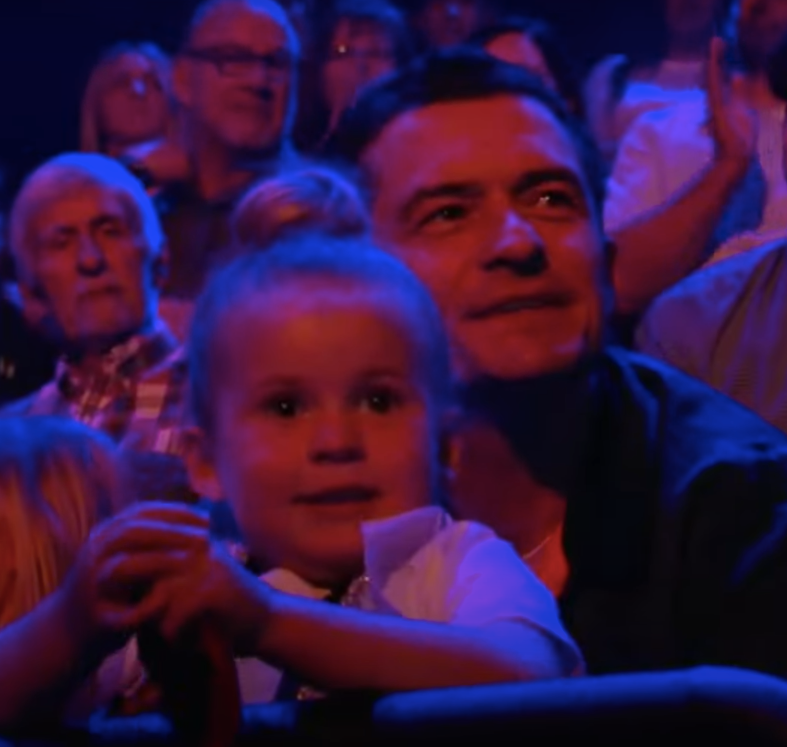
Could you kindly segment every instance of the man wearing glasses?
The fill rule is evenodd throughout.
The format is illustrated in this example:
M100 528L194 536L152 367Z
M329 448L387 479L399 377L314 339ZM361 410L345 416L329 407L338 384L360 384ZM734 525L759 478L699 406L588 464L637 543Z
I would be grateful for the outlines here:
M206 272L229 241L228 218L238 197L252 181L273 172L294 157L289 143L295 111L296 68L300 43L283 9L271 0L209 0L197 8L173 69L173 88L182 113L192 172L190 183L168 191L162 198L163 225L170 244L171 268L165 294L188 299L198 294Z

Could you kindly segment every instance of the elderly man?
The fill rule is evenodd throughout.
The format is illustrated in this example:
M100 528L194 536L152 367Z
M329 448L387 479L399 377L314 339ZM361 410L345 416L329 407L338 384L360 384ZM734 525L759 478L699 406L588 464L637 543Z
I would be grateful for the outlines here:
M174 93L181 110L192 174L189 182L170 190L161 197L164 229L169 242L171 258L170 273L164 289L167 295L192 299L200 290L207 270L229 240L229 217L239 195L256 179L271 174L294 158L290 142L296 103L296 69L299 52L298 38L284 10L272 0L209 0L197 8L173 68Z
M166 276L167 260L166 245L153 204L136 178L116 162L100 155L66 154L45 163L29 177L20 190L10 216L11 249L15 260L24 314L32 326L44 330L62 354L54 380L29 397L14 404L5 412L66 415L98 428L141 451L178 453L178 434L184 397L184 372L174 337L157 317L158 290Z
M460 514L489 524L512 543L560 599L566 623L594 672L658 669L717 663L787 674L787 650L782 643L787 616L784 588L787 583L787 440L754 415L669 367L606 345L606 323L612 300L609 265L615 254L602 233L603 172L597 150L555 97L524 71L486 57L459 52L428 57L367 91L340 124L334 147L358 165L368 189L378 243L404 260L433 291L451 336L464 413L455 465L455 506Z

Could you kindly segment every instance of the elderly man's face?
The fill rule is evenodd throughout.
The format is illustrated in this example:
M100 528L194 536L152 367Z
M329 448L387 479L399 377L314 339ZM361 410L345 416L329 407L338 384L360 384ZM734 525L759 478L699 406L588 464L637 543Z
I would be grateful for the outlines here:
M45 323L65 347L76 353L98 352L137 333L152 321L155 297L153 263L153 252L142 230L140 218L129 196L100 184L86 181L65 187L60 194L44 201L31 217L28 225L23 288L29 313Z
M538 376L571 367L579 358L600 345L610 298L603 236L575 145L568 134L543 105L524 98L503 96L482 100L436 104L404 114L390 122L364 155L363 164L377 190L373 210L374 232L379 243L407 263L430 288L444 316L454 347L457 374L466 379L482 376L515 379Z
M295 51L292 47L292 41L282 23L262 10L239 3L220 7L206 18L194 33L187 50L175 64L175 94L197 127L228 148L248 152L262 151L277 146L282 139L290 105L295 65Z

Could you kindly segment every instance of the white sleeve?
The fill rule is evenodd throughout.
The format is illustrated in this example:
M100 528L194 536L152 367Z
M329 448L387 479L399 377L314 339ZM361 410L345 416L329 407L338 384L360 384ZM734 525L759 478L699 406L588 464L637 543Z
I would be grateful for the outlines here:
M471 522L457 522L445 529L437 539L434 549L442 558L442 579L437 588L444 588L442 617L447 623L472 627L483 627L502 622L523 624L544 634L546 642L557 646L566 676L582 671L582 658L576 645L563 627L555 598L516 553L512 546L495 535L490 528Z
M667 192L663 170L666 163L666 154L662 153L661 140L659 134L662 112L656 112L640 116L629 129L621 142L608 185L604 213L604 227L607 232L615 231L630 221L664 203L671 196Z

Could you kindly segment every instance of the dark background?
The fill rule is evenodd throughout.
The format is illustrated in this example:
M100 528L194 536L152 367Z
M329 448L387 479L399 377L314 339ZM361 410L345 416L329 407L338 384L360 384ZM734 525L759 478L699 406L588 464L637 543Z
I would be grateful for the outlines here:
M151 39L171 52L177 45L183 28L197 0L0 0L0 162L7 168L6 199L24 172L52 154L77 147L78 115L81 92L91 66L102 49L117 41ZM571 49L581 61L589 62L604 52L630 50L647 32L649 11L646 0L509 0L513 8L541 14L558 25Z

